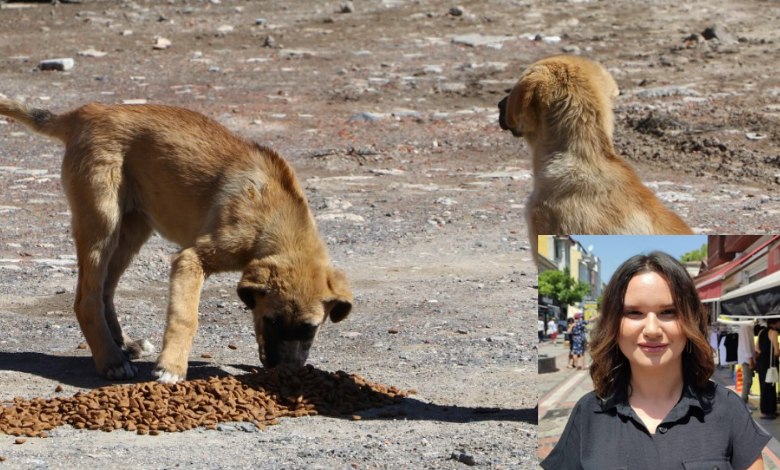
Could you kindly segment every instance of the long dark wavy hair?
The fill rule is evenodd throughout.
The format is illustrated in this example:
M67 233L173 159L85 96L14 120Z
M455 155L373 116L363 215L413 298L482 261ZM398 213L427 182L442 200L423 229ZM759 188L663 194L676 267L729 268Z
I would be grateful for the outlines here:
M654 271L667 281L671 291L679 322L688 339L688 343L682 355L684 381L699 390L703 390L714 371L715 367L710 345L707 340L707 312L701 302L693 281L683 266L671 256L663 252L655 251L647 255L636 255L627 260L615 271L603 295L601 311L591 335L590 352L593 361L589 369L597 396L602 399L613 398L627 398L631 393L630 387L631 371L628 360L619 349L618 342L623 315L625 294L629 283L636 275Z

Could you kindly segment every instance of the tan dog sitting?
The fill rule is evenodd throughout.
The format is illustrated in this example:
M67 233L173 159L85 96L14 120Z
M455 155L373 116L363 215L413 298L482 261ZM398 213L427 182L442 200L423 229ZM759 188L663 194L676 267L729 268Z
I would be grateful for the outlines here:
M612 77L603 67L589 60L575 56L559 55L538 61L525 71L509 95L499 103L501 128L512 132L514 136L525 138L532 150L534 187L527 204L527 223L534 255L538 234L692 234L691 230L679 217L664 206L649 189L644 186L629 166L615 153L612 142L613 124L612 100L620 94L617 85Z
M214 272L243 271L237 294L252 311L261 362L268 368L281 363L303 366L315 335L326 317L337 323L349 315L353 298L344 274L332 267L303 193L290 166L272 150L237 137L215 121L184 108L150 105L87 105L59 116L0 98L0 113L18 120L37 131L64 141L66 149L62 165L62 182L72 213L72 230L77 250L78 282L74 308L100 376L110 379L131 379L138 373L129 360L153 349L147 341L133 341L122 332L112 301L120 276L154 230L183 248L172 259L169 301L163 347L153 374L162 382L174 382L186 378L188 357L198 322L199 298L204 279Z

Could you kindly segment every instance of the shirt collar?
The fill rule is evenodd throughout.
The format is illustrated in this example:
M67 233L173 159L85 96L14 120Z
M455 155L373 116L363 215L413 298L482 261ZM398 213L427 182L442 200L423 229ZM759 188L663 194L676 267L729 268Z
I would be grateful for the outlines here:
M680 399L664 420L664 422L674 422L679 420L690 413L691 408L697 408L705 412L711 408L708 397L713 395L715 386L714 382L709 382L703 391L699 392L689 383L684 384L683 391ZM614 394L604 400L596 399L597 404L594 411L600 413L606 413L613 409L615 410L617 414L628 418L635 418L636 416L628 402L627 395L620 396Z

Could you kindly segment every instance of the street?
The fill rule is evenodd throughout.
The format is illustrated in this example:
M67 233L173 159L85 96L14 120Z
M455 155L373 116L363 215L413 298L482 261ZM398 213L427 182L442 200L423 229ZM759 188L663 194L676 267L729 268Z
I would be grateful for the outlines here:
M577 401L584 395L594 389L588 372L567 368L568 346L564 347L561 340L554 347L548 339L539 346L539 357L547 356L556 358L557 371L538 375L539 402L538 455L540 463L552 451L564 429L569 416ZM752 416L759 426L774 437L763 451L764 464L765 470L780 470L780 440L780 422L776 420L766 420L758 419L758 411L753 411ZM720 385L734 390L735 383L729 368L718 367L712 379ZM758 408L760 398L756 395L750 395L750 402ZM586 365L591 365L589 356Z

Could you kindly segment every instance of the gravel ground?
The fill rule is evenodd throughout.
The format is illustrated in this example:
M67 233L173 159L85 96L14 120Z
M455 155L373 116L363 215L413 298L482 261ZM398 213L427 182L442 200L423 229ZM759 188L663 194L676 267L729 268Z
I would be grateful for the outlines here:
M699 233L756 233L776 230L779 220L778 77L780 6L772 2L709 0L636 2L509 0L452 2L417 0L298 1L294 2L84 0L78 4L8 3L0 9L0 93L60 112L90 101L120 103L130 100L185 106L214 118L241 135L277 149L295 167L336 265L348 273L356 299L350 319L322 328L309 362L324 371L344 370L378 383L419 391L398 406L364 412L360 421L322 417L288 418L260 433L235 425L155 436L56 428L47 439L29 439L17 446L12 436L0 437L3 468L176 468L461 468L472 463L485 468L536 468L536 339L531 327L536 310L536 283L522 213L531 185L527 146L498 129L496 105L530 62L565 50L601 61L614 74L623 92L616 102L616 146L649 185ZM76 274L68 211L59 183L60 144L0 120L0 398L54 396L58 384L66 395L108 384L97 378L72 311ZM234 293L238 276L225 274L206 281L188 375L193 378L242 373L259 365L250 319ZM171 244L154 236L120 282L116 305L127 332L161 346ZM71 71L40 71L39 60L74 58ZM154 358L137 361L144 379L149 378ZM714 24L719 40L695 37ZM153 49L168 38L170 47Z

